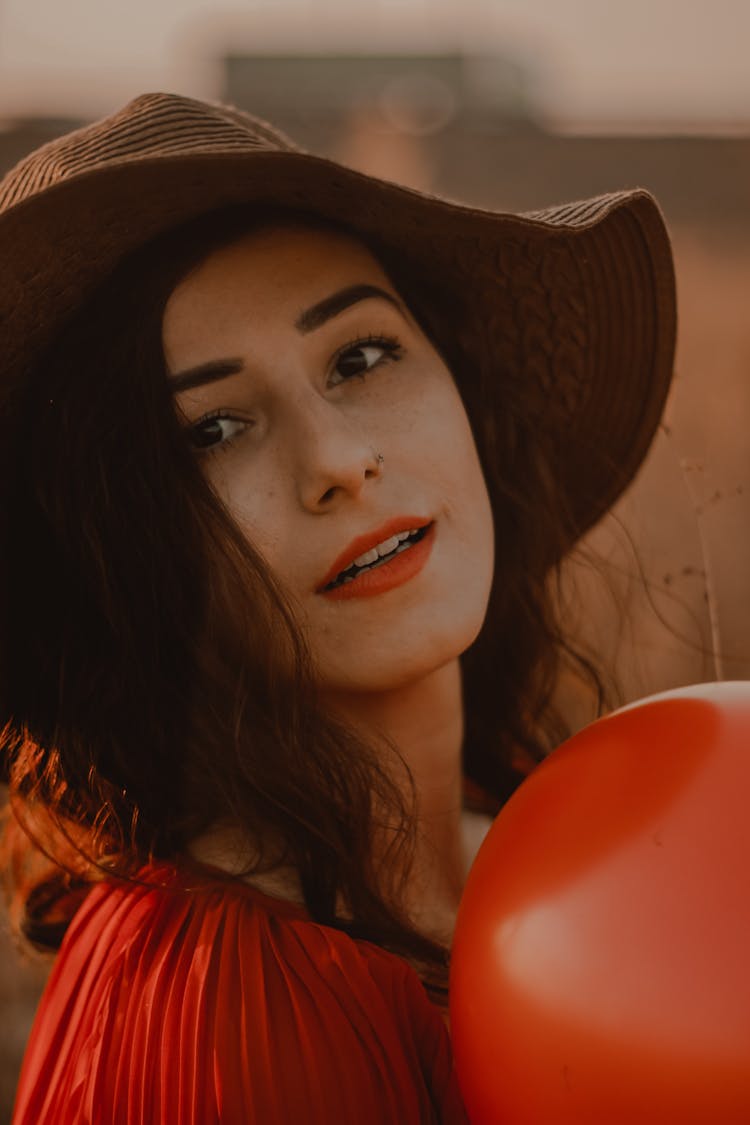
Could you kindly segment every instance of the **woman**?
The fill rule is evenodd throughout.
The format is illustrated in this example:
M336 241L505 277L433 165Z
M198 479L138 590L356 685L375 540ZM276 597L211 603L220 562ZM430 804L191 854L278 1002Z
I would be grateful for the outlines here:
M249 115L171 95L144 95L115 115L32 154L0 184L5 372L2 406L2 659L0 697L11 802L5 846L18 926L35 945L60 949L26 1054L15 1122L465 1121L444 1019L449 948L461 888L483 830L526 771L564 734L551 694L563 663L599 682L556 625L551 594L557 563L630 482L652 439L670 381L675 303L669 246L657 208L645 192L624 193L527 217L479 212L392 186L307 154Z

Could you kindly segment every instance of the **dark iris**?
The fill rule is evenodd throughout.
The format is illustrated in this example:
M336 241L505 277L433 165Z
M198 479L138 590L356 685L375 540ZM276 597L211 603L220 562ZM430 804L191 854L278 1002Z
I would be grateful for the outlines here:
M192 445L198 448L207 448L214 444L222 439L221 419L208 419L197 427L191 428L189 436Z
M339 373L343 376L351 376L364 373L369 369L366 357L364 353L364 348L360 347L354 349L350 349L338 359L336 366Z

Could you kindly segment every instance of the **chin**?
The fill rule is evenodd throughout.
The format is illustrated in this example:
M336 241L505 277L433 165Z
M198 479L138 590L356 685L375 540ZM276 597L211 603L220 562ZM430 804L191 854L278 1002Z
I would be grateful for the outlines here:
M412 626L408 636L400 639L400 643L393 645L392 638L372 640L365 652L360 645L355 652L342 645L335 654L321 654L318 666L319 684L324 690L373 693L400 690L436 672L462 655L477 638L484 620L484 611L479 615L473 615L471 620L444 624L450 627L438 630L434 625L421 628Z

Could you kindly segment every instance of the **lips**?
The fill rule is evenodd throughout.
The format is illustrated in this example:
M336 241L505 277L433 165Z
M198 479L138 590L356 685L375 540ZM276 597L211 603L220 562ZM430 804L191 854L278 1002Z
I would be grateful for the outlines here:
M316 586L315 592L320 593L344 571L354 564L354 560L396 534L426 527L431 522L423 516L406 515L393 518L374 530L354 539L335 560L325 575Z

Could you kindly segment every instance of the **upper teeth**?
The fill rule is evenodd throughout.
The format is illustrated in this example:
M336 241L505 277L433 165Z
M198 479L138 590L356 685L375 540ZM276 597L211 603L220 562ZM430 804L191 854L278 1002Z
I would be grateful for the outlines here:
M387 555L396 549L399 544L411 535L416 533L416 529L401 532L387 539L353 560L353 565L360 567L368 566L375 562L380 557Z

